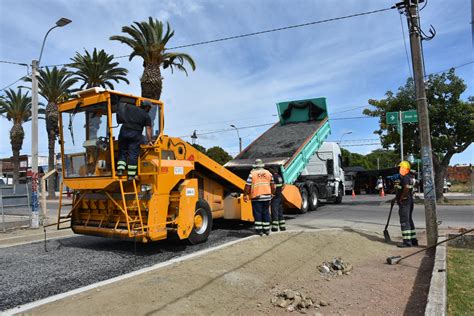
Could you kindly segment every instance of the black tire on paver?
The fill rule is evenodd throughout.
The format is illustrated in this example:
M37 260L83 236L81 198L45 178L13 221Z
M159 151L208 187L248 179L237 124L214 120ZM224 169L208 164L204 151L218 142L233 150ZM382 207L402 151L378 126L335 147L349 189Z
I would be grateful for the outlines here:
M300 186L299 188L302 200L302 204L301 209L298 209L298 213L301 214L303 214L307 212L309 208L309 194L307 188L304 186Z
M309 194L309 206L311 211L316 211L319 205L319 194L316 186L312 186L310 189Z
M212 229L212 214L208 203L204 200L200 200L196 203L196 207L194 217L199 216L202 218L202 225L199 227L193 227L192 231L187 239L190 244L198 244L206 241Z

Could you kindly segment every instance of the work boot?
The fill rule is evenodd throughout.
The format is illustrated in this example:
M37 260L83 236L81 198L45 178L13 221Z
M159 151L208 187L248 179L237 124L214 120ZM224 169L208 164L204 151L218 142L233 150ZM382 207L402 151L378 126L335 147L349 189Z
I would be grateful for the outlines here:
M412 238L411 243L413 246L418 246L419 244L417 239L413 239Z
M128 181L138 180L138 176L128 176Z
M267 236L269 236L270 235L270 231L268 230L263 233Z
M405 242L398 244L397 247L401 248L405 248L412 247L412 243L410 242Z
M124 170L120 169L117 169L116 171L116 175L119 176L123 176L124 174Z
M286 231L286 227L280 227L280 231Z
M272 227L271 230L273 232L277 232L278 230L278 228L276 228Z

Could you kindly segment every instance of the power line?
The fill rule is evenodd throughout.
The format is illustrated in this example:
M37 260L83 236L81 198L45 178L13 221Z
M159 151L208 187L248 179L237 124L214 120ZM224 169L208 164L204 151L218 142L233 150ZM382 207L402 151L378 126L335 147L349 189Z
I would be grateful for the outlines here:
M17 65L24 66L28 67L29 65L25 63L19 63L15 62L7 61L0 60L0 63L11 64Z
M399 14L401 27L403 40L404 47L407 61L408 69L408 73L413 79L413 76L410 61L409 57L408 52L406 41L406 37L403 24L402 18L402 14Z
M433 72L427 75L425 75L425 78L430 75L432 75L445 72L450 70L451 69L457 69L474 63L474 61L470 61L468 62L467 62L463 64L457 66L451 67L447 69L435 72Z
M197 46L209 44L231 40L254 36L269 33L281 31L291 29L304 27L319 24L362 16L367 15L378 13L394 9L397 7L391 7L387 8L364 12L343 16L321 20L304 23L277 28L254 32L221 38L212 40L204 41L188 44L168 48L165 50L173 50L177 49ZM67 66L71 64L65 63L61 64L46 66L44 67L63 66ZM130 54L113 57L116 59L125 58L130 56Z
M305 23L277 28L261 31L249 33L233 36L207 41L199 42L191 44L183 45L174 47L168 49L177 49L195 46L202 45L224 41L236 39L258 35L285 30L309 26L324 23L340 20L361 16L366 15L377 13L390 10L396 7L391 7L377 10L364 12L350 15L327 19Z
M5 87L1 89L0 90L1 91L3 91L7 89L16 83L24 79L27 76L23 76L21 77L15 81Z
M224 128L226 129L221 129L208 131L201 133L196 133L197 136L204 135L226 132L230 131L234 131L234 128ZM375 117L361 116L359 117L349 117L341 118L329 119L330 121L335 120L341 120L362 119L368 119L379 118ZM267 123L255 125L239 127L239 130L253 128L267 126L273 125L277 123L278 122L273 122L275 123ZM191 137L191 135L184 135L182 136L177 136L180 138Z

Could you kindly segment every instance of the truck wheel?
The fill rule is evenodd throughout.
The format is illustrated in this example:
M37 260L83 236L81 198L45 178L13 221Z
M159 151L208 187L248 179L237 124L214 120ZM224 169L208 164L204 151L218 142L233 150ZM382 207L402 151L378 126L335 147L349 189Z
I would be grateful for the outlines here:
M316 187L312 187L310 190L309 199L309 204L311 211L316 211L319 205L319 201L318 192Z
M306 213L308 211L309 207L309 194L307 189L303 186L300 187L300 192L302 200L302 205L300 210L299 208L299 213L302 214Z
M336 198L334 203L337 204L341 204L342 202L344 192L343 189L342 184L339 184L338 192L338 196Z
M208 203L200 199L196 204L196 209L194 213L194 223L192 231L188 238L189 243L194 245L195 244L201 243L206 241L211 231L212 227L212 214L209 207Z

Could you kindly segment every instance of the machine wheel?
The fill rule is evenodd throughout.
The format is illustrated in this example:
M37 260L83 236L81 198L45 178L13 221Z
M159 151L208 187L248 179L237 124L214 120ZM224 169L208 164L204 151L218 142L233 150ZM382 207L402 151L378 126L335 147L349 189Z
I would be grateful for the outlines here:
M307 189L303 186L302 186L299 188L302 200L302 204L301 209L298 210L299 213L302 214L306 213L308 211L309 207L309 194Z
M211 231L212 227L212 214L209 206L207 202L200 199L196 204L196 209L194 213L194 225L191 233L188 238L189 243L194 244L202 243L206 241Z
M318 191L315 185L310 189L309 198L309 206L311 210L312 211L316 211L319 205L319 200Z
M339 184L338 192L338 196L336 198L334 203L336 204L340 204L342 203L343 195L344 195L343 186L340 182Z

